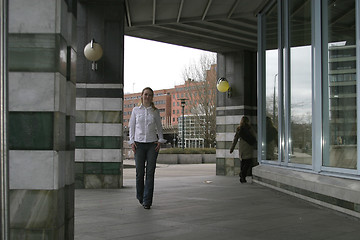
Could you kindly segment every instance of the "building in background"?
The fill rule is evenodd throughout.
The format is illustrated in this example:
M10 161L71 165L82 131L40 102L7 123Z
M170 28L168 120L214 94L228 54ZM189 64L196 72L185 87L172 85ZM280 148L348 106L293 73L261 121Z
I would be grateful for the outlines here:
M181 135L177 135L183 130L177 128L182 127L181 123L183 114L182 113L181 99L185 99L184 115L186 115L185 126L185 138L186 146L197 147L204 147L204 131L200 131L201 126L200 122L205 122L205 116L199 117L196 111L199 111L198 106L201 105L201 99L204 94L208 94L208 98L213 98L211 102L216 102L216 90L213 89L207 93L204 90L203 84L207 84L209 86L216 85L216 64L213 64L207 72L207 76L206 83L202 82L198 82L191 79L186 80L184 84L178 85L170 89L154 90L154 104L159 109L162 123L164 130L164 137L174 146L181 146ZM123 120L125 135L128 131L128 126L131 115L132 109L141 102L141 92L138 93L124 94L124 103ZM197 120L198 123L196 129L194 124ZM187 123L192 124L188 128Z

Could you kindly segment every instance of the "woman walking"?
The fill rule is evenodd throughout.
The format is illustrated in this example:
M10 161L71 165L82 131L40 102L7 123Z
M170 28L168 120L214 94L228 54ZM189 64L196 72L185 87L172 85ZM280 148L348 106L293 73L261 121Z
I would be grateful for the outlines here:
M239 157L241 161L241 170L239 175L241 183L245 183L248 170L250 169L250 176L252 176L251 170L253 166L254 156L254 152L256 145L256 135L250 124L249 117L243 116L237 129L230 149L230 153L232 153L239 139L240 139L239 144Z
M141 99L141 104L133 108L129 124L129 135L130 139L129 143L135 156L136 172L136 196L138 200L143 206L146 209L150 209L152 205L154 186L154 178L157 158L161 143L165 143L166 141L163 137L163 133L159 111L155 106L153 102L153 97L154 93L152 89L147 87L142 90Z

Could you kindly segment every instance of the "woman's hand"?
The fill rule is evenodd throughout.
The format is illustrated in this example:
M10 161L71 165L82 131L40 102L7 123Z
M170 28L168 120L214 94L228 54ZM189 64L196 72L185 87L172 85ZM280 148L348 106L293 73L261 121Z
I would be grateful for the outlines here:
M159 142L155 142L156 145L155 150L156 152L160 152L159 151L161 147L161 143Z
M134 153L135 154L136 153L136 149L137 147L135 143L132 143L131 146L132 150Z

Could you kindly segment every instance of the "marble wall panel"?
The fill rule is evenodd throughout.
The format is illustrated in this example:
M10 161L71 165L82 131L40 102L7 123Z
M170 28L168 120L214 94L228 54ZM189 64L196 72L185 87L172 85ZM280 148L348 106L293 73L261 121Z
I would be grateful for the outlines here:
M54 116L53 112L10 112L9 117L9 149L14 150L52 150L54 147Z
M66 116L66 134L67 132L66 139L66 150L70 150L74 151L75 150L76 140L75 130L76 126L76 121L74 116Z
M84 149L84 161L87 162L102 162L103 149Z
M54 112L54 130L53 128L54 134L54 144L53 149L58 151L65 150L66 148L67 139L68 135L66 130L67 128L66 115L63 113L58 112Z
M66 84L66 113L67 115L76 116L76 110L74 106L76 106L76 88L74 83L70 81L69 80Z
M106 136L122 136L122 124L102 124L103 126L103 135Z
M76 136L85 136L85 123L76 123Z
M55 85L60 86L62 81L54 78L54 73L42 73L20 72L9 72L9 111L55 111L55 102L56 96L59 98L60 89L57 86L57 92L54 92Z
M9 33L55 33L57 29L56 27L57 23L56 19L58 15L56 13L57 4L58 0L31 0L27 1L21 0L10 0L9 3Z
M105 98L104 101L104 110L107 111L122 111L122 98Z
M86 111L85 114L85 122L88 123L102 123L103 121L103 112L101 111Z
M104 99L102 98L86 98L85 103L86 108L83 110L105 110L104 107ZM81 110L83 109L78 109Z
M76 50L72 47L68 47L68 63L67 68L68 66L68 72L67 79L72 82L75 86L76 89L76 68L77 54Z
M106 123L121 123L122 121L121 117L121 113L118 111L105 111L104 114L104 118L103 122Z
M75 180L75 161L74 163L75 155L75 151L65 151L65 157L63 160L65 164L65 171L64 169L65 175L65 185L70 185L74 184Z
M102 161L105 162L122 162L122 150L120 149L104 149L102 152Z
M57 190L10 190L10 229L23 229L27 231L48 231L51 229L57 229L64 225L65 221L65 201L64 188ZM36 239L34 238L20 238L23 239ZM46 238L49 239L59 239L57 238ZM47 239L45 238L37 238L40 239Z
M11 150L9 154L10 158L9 165L10 189L44 189L49 190L54 189L58 189L60 185L64 185L64 178L59 175L60 171L63 167L64 154L53 151L18 151ZM60 164L59 161L63 161Z
M99 123L85 123L85 136L103 136L103 124Z
M86 110L86 98L76 98L76 108L77 112L79 110Z
M75 152L75 162L83 162L85 159L85 149L76 149Z
M54 111L60 111L58 112L66 113L67 107L67 100L69 97L67 94L67 84L66 77L63 75L59 73L55 73L55 84L54 91L55 89L54 104L55 104ZM40 88L40 86L37 87Z

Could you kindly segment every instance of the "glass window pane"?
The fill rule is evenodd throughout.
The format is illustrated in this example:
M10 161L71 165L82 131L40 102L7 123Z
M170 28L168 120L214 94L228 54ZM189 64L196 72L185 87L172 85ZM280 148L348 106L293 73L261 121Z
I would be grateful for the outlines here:
M327 18L326 26L327 30L327 45L323 46L327 53L328 63L326 67L328 76L326 80L327 87L323 93L323 110L325 123L324 126L324 139L326 139L326 144L324 147L324 153L323 166L353 169L357 169L357 128L356 105L356 50L355 39L356 35L355 12L355 0L342 0L341 4L334 1L325 8L323 8L324 14Z
M311 1L293 0L289 2L290 30L290 107L291 109L289 118L290 117L289 162L294 163L312 165L312 103L311 60Z
M266 119L263 120L266 121L265 132L265 141L263 144L263 159L278 161L277 149L277 145L278 133L276 127L278 123L278 113L277 106L278 92L277 87L278 65L278 21L277 4L275 4L265 16L265 47L266 51L265 58L265 78L266 94L265 92L266 100Z

